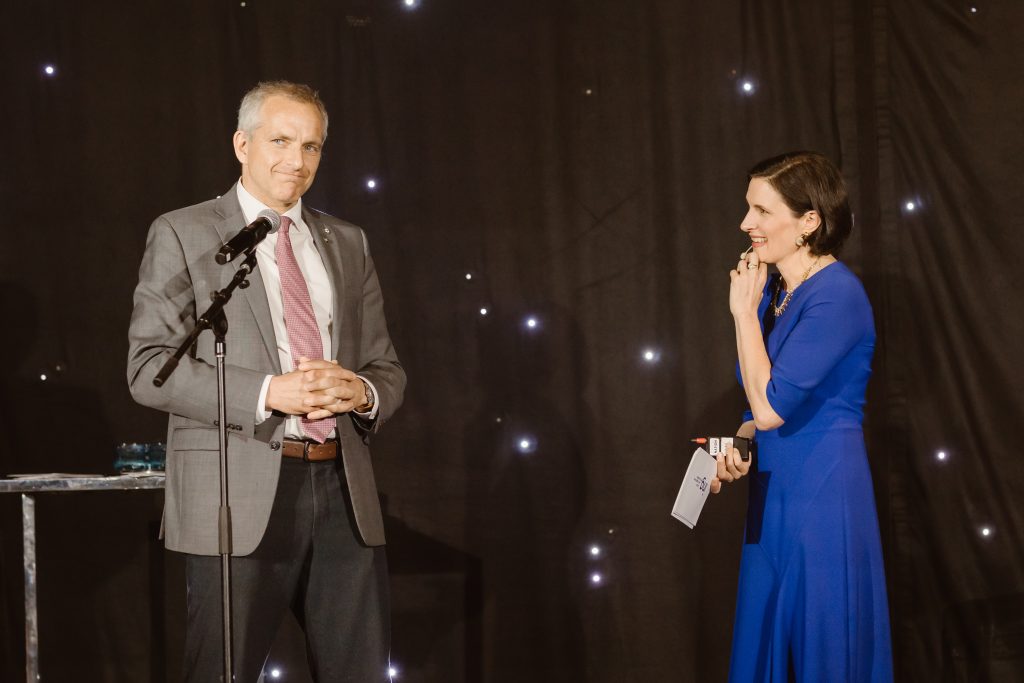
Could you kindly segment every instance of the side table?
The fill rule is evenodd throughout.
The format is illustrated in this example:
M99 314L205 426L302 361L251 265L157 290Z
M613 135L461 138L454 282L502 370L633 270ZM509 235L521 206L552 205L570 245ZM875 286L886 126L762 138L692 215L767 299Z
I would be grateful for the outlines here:
M162 489L166 486L164 474L147 474L138 476L128 475L108 476L45 474L22 476L10 479L0 479L0 493L22 493L23 548L23 559L25 590L25 625L26 683L36 683L40 680L39 665L36 562L35 494L43 492L94 491L103 490L141 490Z

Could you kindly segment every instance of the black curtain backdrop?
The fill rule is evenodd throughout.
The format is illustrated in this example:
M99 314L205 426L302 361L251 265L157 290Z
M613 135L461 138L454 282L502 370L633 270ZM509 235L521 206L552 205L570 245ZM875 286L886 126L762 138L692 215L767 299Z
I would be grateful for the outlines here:
M524 681L725 681L747 487L741 482L709 502L695 531L668 516L695 435L735 429L744 402L734 380L734 338L727 303L727 271L746 244L740 232L746 168L761 158L792 149L820 149L841 164L853 194L857 228L843 257L865 281L880 330L866 424L886 556L897 676L900 681L1024 681L1024 521L1019 500L1024 473L1015 431L1024 421L1019 244L1022 220L1024 4L1011 0L645 1L423 0L411 11L400 0L317 2L271 0L84 2L6 2L2 12L3 231L0 252L3 372L0 387L0 472L110 471L115 442L162 440L166 418L132 403L125 383L126 329L147 227L157 214L227 192L239 174L229 143L240 95L259 79L288 78L318 87L332 115L326 154L308 203L366 227L382 280L392 334L411 381L404 408L375 443L376 467L388 518L395 620L393 658L403 681L517 683ZM184 596L181 560L158 545L161 493L45 494L38 499L42 672L46 681L173 681L179 678ZM20 500L0 495L0 680L23 678ZM289 682L309 681L296 625L288 622L270 659Z

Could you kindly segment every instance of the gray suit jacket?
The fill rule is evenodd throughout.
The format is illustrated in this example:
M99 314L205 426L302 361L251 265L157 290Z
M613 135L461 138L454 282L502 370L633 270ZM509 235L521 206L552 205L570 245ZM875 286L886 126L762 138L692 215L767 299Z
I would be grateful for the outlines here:
M227 285L241 259L221 267L213 258L220 246L246 224L234 187L222 197L160 216L151 226L141 267L129 332L128 382L137 402L170 413L167 441L167 483L164 514L165 545L172 550L205 555L218 555L219 464L215 357L213 333L206 331L161 389L152 384L153 377L194 326L197 318L208 306L210 293ZM331 358L368 378L378 391L379 415L369 427L348 414L336 417L346 480L363 543L371 546L384 544L382 517L368 447L368 437L385 423L402 402L406 378L389 338L383 311L383 299L364 233L357 227L304 206L303 219L311 231L334 288ZM265 289L258 267L250 277L251 287L237 290L225 309L228 321L226 368L229 474L229 501L232 511L234 555L247 555L256 548L266 528L275 495L280 467L284 417L276 414L257 426L257 402L265 375L282 373Z

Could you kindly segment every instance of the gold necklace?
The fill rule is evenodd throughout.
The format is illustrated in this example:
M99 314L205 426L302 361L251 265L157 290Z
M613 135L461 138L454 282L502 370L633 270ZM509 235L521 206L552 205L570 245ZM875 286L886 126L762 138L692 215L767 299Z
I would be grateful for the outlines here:
M782 315L786 309L795 290L807 280L810 274L819 261L821 257L820 254L805 271L801 280L798 284L788 291L781 304L777 305L775 303L781 290L782 278L780 278L774 292L771 304L773 311L774 317L778 317Z

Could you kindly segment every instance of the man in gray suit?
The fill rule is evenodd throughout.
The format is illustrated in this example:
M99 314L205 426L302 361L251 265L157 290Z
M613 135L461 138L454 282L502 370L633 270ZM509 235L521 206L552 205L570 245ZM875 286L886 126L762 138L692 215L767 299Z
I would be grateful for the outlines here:
M390 624L382 517L367 442L401 404L406 380L387 332L380 287L364 234L358 227L304 206L301 198L314 180L327 130L327 112L317 94L306 86L283 82L260 83L243 98L233 145L241 166L241 180L222 197L157 217L149 232L129 332L128 381L136 401L169 413L164 534L168 549L186 553L187 593L185 680L206 683L220 679L222 670L220 564L218 540L219 477L216 376L213 334L207 330L162 387L152 385L154 376L195 325L212 292L229 284L237 265L216 265L214 255L226 241L268 207L282 216L281 228L256 247L258 267L224 310L227 318L226 406L233 549L232 558L235 678L244 683L256 682L285 611L292 608L306 634L310 667L317 681L387 681Z

